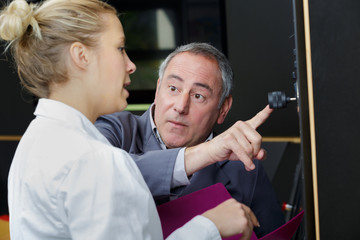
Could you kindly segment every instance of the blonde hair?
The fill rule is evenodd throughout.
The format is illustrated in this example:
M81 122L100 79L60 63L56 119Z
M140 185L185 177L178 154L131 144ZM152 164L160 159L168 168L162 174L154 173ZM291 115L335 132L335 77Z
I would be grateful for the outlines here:
M117 14L115 9L108 4L99 0L47 0L39 4L29 4L24 0L14 0L0 12L0 37L8 42L6 49L10 47L17 66L18 74L22 84L33 94L39 97L48 97L51 83L61 83L67 81L67 69L64 52L73 42L80 42L89 47L96 47L98 39L97 37L106 27L100 14L109 13Z

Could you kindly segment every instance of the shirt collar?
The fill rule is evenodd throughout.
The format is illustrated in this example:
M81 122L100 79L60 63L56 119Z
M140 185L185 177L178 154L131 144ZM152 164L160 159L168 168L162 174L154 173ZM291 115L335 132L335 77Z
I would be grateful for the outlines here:
M102 135L94 125L86 116L76 109L70 106L58 101L50 99L40 98L38 103L36 109L34 113L37 117L43 117L55 120L56 121L61 121L65 125L76 130L76 131L80 131L90 136L107 144L109 144L108 140Z
M154 113L155 104L153 103L150 107L150 118L149 116L152 131L155 137L163 150L167 149L166 145L165 145L160 136L159 131L158 133L157 128L154 122L153 115L154 117L153 113Z
M150 118L149 116L152 131L158 142L163 150L167 148L163 141L162 140L160 135L158 131L153 118L154 114L155 104L153 103L150 107L150 112L149 110ZM214 135L212 131L206 140L207 141L208 141L212 139Z

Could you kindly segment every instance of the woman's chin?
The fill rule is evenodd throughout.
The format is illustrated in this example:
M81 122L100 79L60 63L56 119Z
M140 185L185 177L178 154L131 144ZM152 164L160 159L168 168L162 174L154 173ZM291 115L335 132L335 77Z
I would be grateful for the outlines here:
M125 100L127 99L123 100L122 100L121 104L119 106L117 111L119 112L120 111L124 111L128 105L127 101Z

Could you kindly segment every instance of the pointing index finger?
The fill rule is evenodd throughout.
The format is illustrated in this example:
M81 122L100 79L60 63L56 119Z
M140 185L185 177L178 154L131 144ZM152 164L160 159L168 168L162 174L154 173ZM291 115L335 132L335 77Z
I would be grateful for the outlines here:
M252 128L256 129L260 126L266 121L273 111L274 110L270 108L268 104L266 107L254 116L254 117L247 121L247 122Z

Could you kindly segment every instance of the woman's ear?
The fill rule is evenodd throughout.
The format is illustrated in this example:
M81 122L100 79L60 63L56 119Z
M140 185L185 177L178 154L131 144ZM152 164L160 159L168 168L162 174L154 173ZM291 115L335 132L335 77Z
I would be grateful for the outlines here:
M76 66L81 69L85 69L89 64L90 56L90 50L83 44L79 42L75 42L73 43L72 43L69 50L70 52L70 56L72 61L75 65Z
M224 121L232 105L232 101L233 101L232 95L229 95L224 101L220 109L219 115L217 121L218 124L222 124Z

